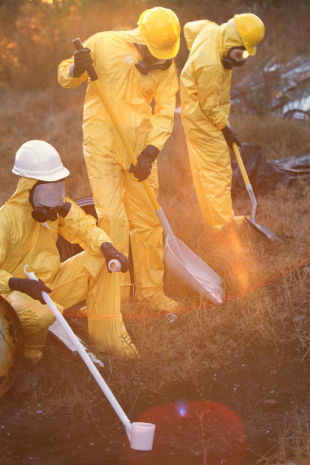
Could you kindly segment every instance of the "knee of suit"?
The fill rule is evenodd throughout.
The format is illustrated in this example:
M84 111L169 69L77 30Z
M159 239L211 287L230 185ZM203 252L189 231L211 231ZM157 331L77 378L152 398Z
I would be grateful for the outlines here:
M55 317L51 311L46 305L42 305L38 304L38 305L26 309L21 312L17 312L22 325L23 329L26 334L35 333L45 328L47 328L55 321Z

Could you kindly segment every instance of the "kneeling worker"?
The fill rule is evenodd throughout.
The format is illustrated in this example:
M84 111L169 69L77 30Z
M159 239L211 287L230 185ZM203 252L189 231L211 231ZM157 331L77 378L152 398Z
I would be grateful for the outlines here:
M52 313L43 300L41 291L48 292L61 312L85 299L88 307L88 327L90 336L97 349L101 351L112 350L126 357L137 356L137 351L125 329L120 311L120 296L119 273L109 273L107 266L111 259L120 260L122 273L128 270L129 263L127 257L116 250L105 232L96 226L96 220L65 196L65 179L70 173L63 165L57 151L49 144L43 141L32 140L22 145L16 154L13 172L21 177L18 183L16 191L0 210L0 293L11 305L19 316L25 336L25 358L35 363L40 360L48 329L55 319ZM84 251L62 263L56 245L58 233L71 243L79 244ZM29 265L29 270L34 271L40 281L33 281L26 278L23 270L25 265Z

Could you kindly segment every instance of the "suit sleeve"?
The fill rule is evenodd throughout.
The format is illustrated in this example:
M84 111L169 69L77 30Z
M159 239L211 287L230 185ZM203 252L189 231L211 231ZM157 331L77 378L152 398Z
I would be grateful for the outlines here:
M88 74L86 70L80 77L73 77L72 73L73 63L74 65L74 60L73 56L70 58L62 61L58 67L58 82L62 87L67 88L73 88L77 87L81 84L88 79ZM96 55L96 36L92 36L83 43L83 47L91 49L91 55L93 59L93 66L95 69L96 63L95 57Z
M150 119L152 127L147 139L147 145L153 145L161 151L173 128L174 115L176 100L176 93L178 90L178 81L174 62L168 71L162 71L162 74L166 76L160 81L154 94L155 105L154 109L154 113Z
M102 255L101 248L102 243L107 242L113 243L112 242L108 235L101 229L96 226L96 219L90 215L85 214L83 210L71 200L67 199L72 205L68 214L65 218L61 218L59 224L59 232L66 240L72 244L78 244L88 253L92 255Z

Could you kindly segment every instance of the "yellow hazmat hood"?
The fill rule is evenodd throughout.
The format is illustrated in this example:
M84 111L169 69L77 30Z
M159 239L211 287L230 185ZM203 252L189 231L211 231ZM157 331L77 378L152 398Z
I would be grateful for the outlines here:
M7 204L13 204L22 205L27 206L25 205L30 205L28 200L29 196L29 190L31 190L33 186L37 183L37 180L35 179L30 178L22 177L19 181L15 192L14 193L6 203Z
M213 37L214 42L216 42L220 53L221 57L225 57L231 48L240 46L244 46L242 40L236 28L232 27L229 23L224 23L220 26L213 22L208 20L201 20L188 23L184 26L184 34L187 44L189 50L192 50L193 44L196 38L202 33L202 37L199 37L199 42L202 41L204 36L208 37Z
M191 50L194 41L200 32L208 25L212 25L217 26L216 23L214 23L208 20L198 20L200 21L195 21L185 24L184 29L184 34L186 41L188 49Z
M135 29L128 31L121 31L122 36L125 41L129 43L138 43L143 45L147 45L145 43L139 27Z

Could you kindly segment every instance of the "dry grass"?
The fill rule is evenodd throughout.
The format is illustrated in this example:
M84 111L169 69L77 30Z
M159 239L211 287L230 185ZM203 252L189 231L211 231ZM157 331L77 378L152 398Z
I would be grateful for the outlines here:
M52 144L59 152L65 165L70 169L74 168L74 175L69 177L66 182L68 195L74 198L91 195L82 149L82 110L85 88L76 89L74 93L69 91L66 93L59 85L59 88L36 92L32 91L25 93L20 92L16 93L8 92L2 95L0 111L0 132L3 136L0 140L0 169L1 181L0 204L2 205L14 192L18 177L11 173L14 162L15 153L21 145L27 141L37 139L46 141Z
M309 464L310 460L310 428L309 419L306 412L298 413L296 412L294 419L294 423L292 427L287 427L281 436L279 443L280 443L280 458L281 462L287 462L288 457L294 457L295 463L304 465Z
M149 380L147 387L159 392L172 382L179 381L198 380L204 369L209 368L215 363L228 368L247 351L256 346L263 345L272 346L280 355L288 336L284 326L287 318L294 320L298 317L306 321L308 312L307 300L309 295L308 288L308 277L301 272L299 268L294 271L289 268L304 254L309 254L308 245L299 256L297 249L285 254L285 244L273 251L271 246L258 244L256 238L247 236L251 245L242 249L242 255L229 254L228 249L223 250L225 258L220 256L220 250L213 252L215 259L209 261L209 265L216 264L217 271L223 276L227 284L227 301L219 307L212 306L181 286L175 296L183 300L187 307L172 324L164 315L152 315L147 308L140 309L134 304L124 311L124 319L140 352L141 360L137 362L137 368L143 372ZM298 340L305 353L309 348L309 340L306 332L296 330L293 337ZM123 365L119 371L115 366L117 383L121 382L119 375L126 381L123 363L119 362ZM167 291L171 295L169 283L167 279ZM170 275L169 280L175 279ZM218 254L218 261L214 254Z
M147 380L144 386L139 386L141 392L146 389L163 394L171 383L192 380L199 386L201 376L205 370L216 365L231 369L236 361L256 347L270 347L279 357L288 341L296 341L301 359L306 356L310 346L308 333L309 325L308 311L309 285L309 276L304 268L310 257L307 217L303 218L304 211L310 199L308 187L302 185L289 190L281 187L273 194L260 199L262 213L259 219L283 237L285 231L292 235L277 245L264 240L248 227L237 232L233 230L217 237L204 229L197 209L184 206L170 209L168 205L165 211L177 235L226 281L228 299L219 307L211 305L175 280L168 271L165 278L167 294L184 301L185 309L172 324L164 315L151 314L148 308L133 304L123 310L125 323L139 350L142 359L128 366L126 362L114 360L110 383L129 397L131 392L137 394L137 386L132 384L135 379L135 372ZM293 321L294 331L287 333L286 321ZM305 188L303 206L295 203ZM184 229L180 230L180 218Z
M262 118L254 115L246 115L233 112L231 119L231 126L243 142L248 142L259 145L264 149L267 160L273 160L300 155L306 153L310 153L310 139L309 122L295 121L287 121L285 118L270 116Z
M294 334L287 335L285 324L288 318L293 321L302 319L309 326L308 318L309 276L303 270L310 258L308 208L310 197L309 185L302 181L292 189L279 185L276 191L259 198L259 213L257 219L271 229L283 239L279 246L269 242L246 226L237 230L231 229L226 233L212 233L203 224L190 174L183 131L177 116L174 132L162 153L159 165L161 191L159 199L175 234L226 281L227 299L221 307L213 306L181 284L167 270L165 278L165 287L168 295L183 301L185 309L173 323L169 323L164 315L154 315L145 307L133 304L123 311L125 322L141 354L141 360L134 363L134 368L121 361L114 361L110 381L115 388L127 393L138 392L133 384L135 370L147 379L145 386L139 388L163 392L172 382L194 380L198 383L204 369L212 367L214 363L228 368L254 345L272 347L276 353L281 354L288 339L298 341L302 358L309 348L309 339L306 332L296 326ZM249 198L245 195L234 199L236 214L249 213L251 206ZM306 132L305 138L309 135L304 125L297 129ZM287 129L290 123L284 121ZM283 156L293 155L286 152Z
M289 420L290 426L286 426L280 435L278 444L274 449L274 453L269 455L269 457L262 457L262 459L258 461L257 465L263 463L266 465L291 464L298 465L308 465L310 462L310 425L308 416L304 410L303 412L295 412Z
M204 367L216 360L223 364L228 364L243 353L252 341L274 345L281 352L285 334L283 327L283 319L288 316L295 318L306 313L308 279L298 261L304 260L306 264L309 251L309 232L308 209L310 194L309 185L302 181L292 189L279 185L276 191L259 198L259 214L257 219L284 239L278 246L266 241L246 226L238 230L230 229L224 233L214 233L207 229L202 220L191 176L180 115L176 115L175 128L159 159L160 193L159 200L176 236L188 246L225 280L227 301L220 307L214 307L181 284L167 271L165 278L165 286L167 294L184 302L186 310L170 325L162 315L149 315L149 309L133 305L124 311L124 317L141 354L141 361L136 363L139 370L158 369L161 376L154 377L154 390L173 380L186 379L200 375ZM7 94L1 109L3 136L1 147L1 169L2 179L1 200L5 201L14 190L17 178L10 172L16 150L20 144L32 138L45 139L58 149L66 166L73 171L67 182L70 197L76 198L91 194L82 153L81 110L83 94L78 91L76 96L72 92L59 94L53 91L49 93L30 93L22 96ZM266 121L255 118L244 117L241 127L241 118L237 120L248 142L261 143L268 153L271 143L267 135L274 133L276 127L281 129L284 138L298 134L294 141L296 152L281 152L282 156L299 154L305 146L309 134L306 125L272 118ZM250 213L251 205L247 195L241 195L233 201L236 214ZM118 382L121 390L123 376L115 366ZM255 140L251 140L252 134L259 134ZM309 341L302 341L306 349ZM158 360L165 360L159 367Z

